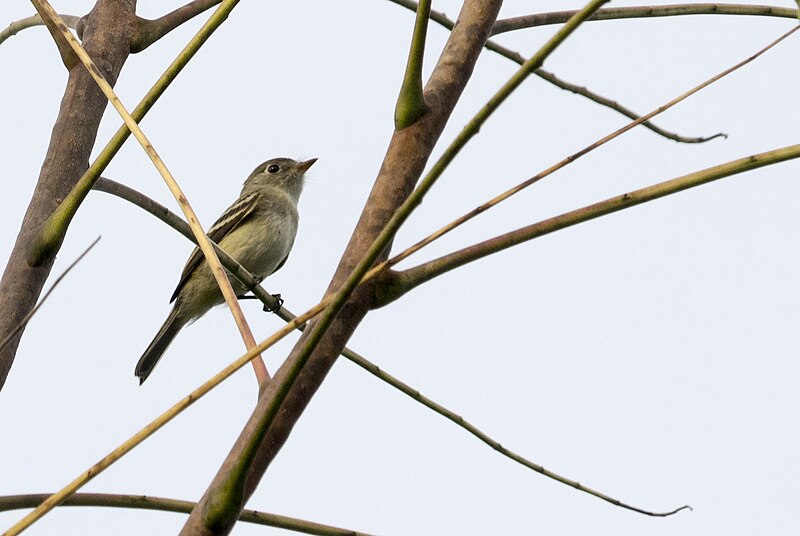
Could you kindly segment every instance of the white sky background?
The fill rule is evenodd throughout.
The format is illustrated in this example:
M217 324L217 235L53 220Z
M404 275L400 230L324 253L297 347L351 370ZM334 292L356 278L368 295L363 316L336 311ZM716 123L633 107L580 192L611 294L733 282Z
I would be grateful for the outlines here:
M367 317L349 346L471 421L513 450L561 474L645 509L666 510L688 503L696 510L656 520L623 510L540 476L499 455L463 431L341 358L336 365L247 507L380 534L711 535L792 534L798 525L800 338L798 162L790 162L734 177L538 239L439 278ZM237 195L244 179L257 164L273 156L318 157L301 200L301 228L289 262L264 284L297 313L318 302L346 243L385 153L414 14L385 0L352 2L243 2L149 113L142 125L207 227ZM140 389L132 368L168 312L167 301L192 245L142 210L103 193L92 193L74 220L53 272L59 274L99 233L103 240L55 292L28 327L0 401L0 495L57 490L244 351L228 310L219 307L180 334L149 381ZM656 119L662 127L692 136L726 132L730 138L693 146L674 143L639 128L497 208L406 262L406 267L505 231L636 188L747 155L796 143L799 39L796 35L762 58ZM588 23L550 58L545 68L644 113L757 51L793 25L789 19L697 16ZM628 121L618 114L532 77L498 111L452 165L397 238L402 247ZM86 487L85 491L143 494L194 500L200 497L250 414L257 391L250 368L244 369ZM0 46L0 159L3 169L0 203L0 261L5 265L41 165L67 76L48 34L42 27L24 31ZM28 531L32 534L175 534L184 523L184 515L126 510L58 509ZM201 23L198 18L127 61L115 89L131 110ZM435 155L518 66L486 50ZM131 139L105 173L176 209L176 204L138 145ZM546 27L501 35L498 41L529 56L557 27ZM581 7L578 3L506 1L500 17ZM281 325L254 302L242 303L258 340ZM431 22L425 73L434 65L448 32ZM0 27L34 12L28 1L0 4ZM121 123L109 108L98 136L98 152ZM139 14L152 19L179 4L141 1ZM264 356L273 372L297 338L293 336ZM58 11L82 15L92 1L56 1ZM238 524L234 534L279 534L280 530ZM461 2L437 2L433 6L454 18ZM24 513L0 513L0 527L7 528Z

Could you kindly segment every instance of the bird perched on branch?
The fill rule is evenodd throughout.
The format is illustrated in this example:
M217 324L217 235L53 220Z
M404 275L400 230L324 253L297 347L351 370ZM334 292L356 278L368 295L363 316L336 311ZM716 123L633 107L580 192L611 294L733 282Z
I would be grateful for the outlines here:
M305 172L316 162L316 158L299 162L286 158L276 158L262 163L250 175L245 182L239 197L210 228L207 236L256 277L262 279L272 274L283 266L293 246L298 226L297 204L303 187ZM137 363L135 373L141 384L146 380L171 342L183 327L203 315L214 306L224 303L224 299L202 251L196 247L187 261L170 302L175 302L166 320ZM234 291L238 296L248 290L236 278L228 276Z

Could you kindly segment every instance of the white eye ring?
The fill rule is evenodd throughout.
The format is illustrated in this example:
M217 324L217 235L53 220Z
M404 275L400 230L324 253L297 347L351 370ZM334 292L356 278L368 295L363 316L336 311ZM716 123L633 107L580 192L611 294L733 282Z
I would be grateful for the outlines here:
M277 164L273 164L269 166L268 165L267 172L271 174L277 173L280 169L280 168Z

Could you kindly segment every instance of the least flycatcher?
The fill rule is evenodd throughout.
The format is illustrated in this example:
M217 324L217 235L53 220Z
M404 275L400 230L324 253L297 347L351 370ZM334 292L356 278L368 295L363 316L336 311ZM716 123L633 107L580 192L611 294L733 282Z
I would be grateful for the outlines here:
M262 163L250 175L245 182L239 197L210 228L207 236L258 278L267 277L283 266L294 243L298 225L297 203L303 187L304 174L315 162L316 158L299 162L286 158L276 158ZM202 252L196 247L187 261L170 302L176 302L165 322L136 365L135 374L143 384L171 342L182 328L206 313L211 308L224 302L222 295ZM247 290L238 279L228 276L235 292L238 296Z

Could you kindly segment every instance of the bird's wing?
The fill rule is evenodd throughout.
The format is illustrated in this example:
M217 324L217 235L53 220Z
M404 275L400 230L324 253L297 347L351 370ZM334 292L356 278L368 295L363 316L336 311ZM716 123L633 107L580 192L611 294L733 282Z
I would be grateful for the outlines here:
M209 239L218 244L229 233L253 213L257 205L258 192L254 192L239 199L223 213L221 217L212 225L207 234ZM197 246L190 256L185 265L179 282L170 300L171 304L177 297L177 296L193 273L205 259L203 253Z

